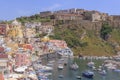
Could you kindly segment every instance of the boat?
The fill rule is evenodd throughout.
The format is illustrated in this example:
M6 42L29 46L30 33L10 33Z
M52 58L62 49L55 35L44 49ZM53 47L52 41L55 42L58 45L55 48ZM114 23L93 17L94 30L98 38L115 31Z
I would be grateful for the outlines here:
M51 64L55 62L54 60L48 62L51 63Z
M61 78L65 77L62 75L57 76L60 78Z
M63 57L73 57L73 53L71 49L70 48L66 48L61 50L56 51L56 53Z
M94 62L90 61L92 62L88 62L87 66L91 68L95 67L94 66Z
M76 76L77 79L81 79L81 76Z
M52 63L48 63L47 66L52 67L54 65Z
M91 68L92 68L96 65L95 64L92 60L92 57L89 57L91 61L87 63L87 66Z
M89 70L87 70L83 72L82 75L84 77L89 78L93 78L94 74L95 73Z
M62 64L59 64L58 67L58 69L62 70L64 67Z
M107 74L106 70L103 70L99 72L101 75L105 76Z
M71 68L69 69L76 70L80 67L75 63L71 65L70 67Z
M120 74L120 69L115 69L114 72L119 72Z
M64 66L67 66L67 63L64 63Z

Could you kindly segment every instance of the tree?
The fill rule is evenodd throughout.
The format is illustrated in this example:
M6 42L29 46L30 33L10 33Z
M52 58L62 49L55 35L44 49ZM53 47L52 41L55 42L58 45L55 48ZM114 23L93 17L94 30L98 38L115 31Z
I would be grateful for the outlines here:
M112 32L112 28L107 24L103 24L101 30L100 31L101 37L105 40L107 40L109 36L108 35Z

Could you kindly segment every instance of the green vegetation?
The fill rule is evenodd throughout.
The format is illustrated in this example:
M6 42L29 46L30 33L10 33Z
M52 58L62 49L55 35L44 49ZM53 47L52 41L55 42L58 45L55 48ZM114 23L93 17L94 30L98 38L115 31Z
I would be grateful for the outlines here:
M85 41L89 44L88 45L87 47L83 47L81 50L81 52L85 55L93 55L100 56L104 55L109 56L114 55L115 52L113 48L109 43L109 42L103 40L98 36L95 35L95 31L87 31L87 33L86 37L82 40Z
M120 29L113 29L111 33L111 36L109 40L112 42L118 42L116 43L120 44Z
M104 40L107 40L109 36L108 35L112 32L112 28L107 24L103 24L100 32L101 36Z
M80 47L87 46L87 43L85 42L80 41L81 32L80 34L80 32L84 31L82 29L76 30L72 30L74 29L70 27L68 28L64 28L64 30L61 30L62 26L58 26L56 27L55 28L54 34L56 34L54 36L50 36L51 38L56 39L65 40L70 48L76 48L80 46ZM76 27L78 27L77 25ZM60 31L59 32L59 30L60 30Z
M120 50L120 49L116 49L113 45L113 43L118 43L116 44L120 45L120 29L115 29L111 28L111 26L107 24L103 24L101 30L96 31L83 28L85 27L79 24L70 23L69 21L65 23L63 20L59 20L55 22L57 23L56 24L54 30L54 35L50 35L50 38L55 39L61 40L65 40L70 48L71 48L74 53L74 55L80 55L78 54L87 55L92 56L90 55L99 56L110 56L115 55L118 50ZM29 17L21 17L16 19L23 23L30 21L28 22L49 22L51 21L49 17L45 18L42 18L37 14ZM47 34L39 34L39 31L36 35L36 37L42 37ZM90 13L86 13L86 15L90 15ZM86 19L89 18L88 16ZM89 28L89 25L88 26Z
M50 22L50 18L49 17L47 18L41 18L39 14L36 14L29 17L25 17L27 16L18 18L16 19L21 22L23 24L26 22Z
M99 32L92 30L86 30L80 27L82 26L79 25L71 24L66 26L64 25L60 25L55 27L54 34L54 36L50 36L51 38L56 39L65 40L70 48L73 50L75 56L76 55L80 55L79 54L86 55L103 56L103 55L108 56L115 55L115 51L114 49L109 42L110 41L106 41L99 36L95 34L97 33L101 34ZM111 28L108 28L108 24L106 29L106 26L105 24L101 30L102 35L105 35L111 32ZM81 37L83 34L85 30L86 32L86 33L83 37L85 38L81 39Z

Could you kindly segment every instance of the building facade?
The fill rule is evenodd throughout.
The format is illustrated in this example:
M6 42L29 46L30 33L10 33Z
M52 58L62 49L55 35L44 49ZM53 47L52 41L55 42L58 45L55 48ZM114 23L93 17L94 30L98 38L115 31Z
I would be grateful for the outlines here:
M30 55L25 53L17 53L15 57L15 66L20 67L21 66L30 65Z
M0 24L0 35L6 35L6 29L7 25L5 24Z

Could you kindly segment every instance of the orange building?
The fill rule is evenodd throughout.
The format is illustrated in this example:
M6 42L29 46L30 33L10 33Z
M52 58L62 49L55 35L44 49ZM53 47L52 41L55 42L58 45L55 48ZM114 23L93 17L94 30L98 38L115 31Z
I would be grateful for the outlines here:
M19 44L19 47L21 47L25 49L26 50L31 50L32 52L33 48L31 44Z
M26 44L22 46L24 47L22 48L26 49L31 50L32 52L33 48L31 44Z

